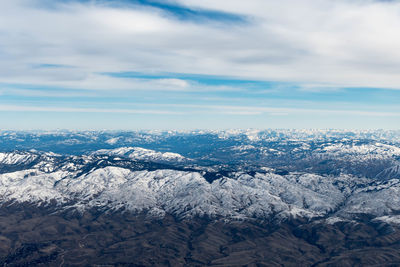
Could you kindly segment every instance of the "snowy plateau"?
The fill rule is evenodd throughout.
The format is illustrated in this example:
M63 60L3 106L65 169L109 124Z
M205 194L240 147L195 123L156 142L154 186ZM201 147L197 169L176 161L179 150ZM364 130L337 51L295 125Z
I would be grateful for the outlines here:
M83 265L98 264L94 253L110 242L114 245L122 241L112 241L116 234L111 235L107 241L97 241L85 257L75 262L65 263L66 248L48 238L27 251L28 241L15 236L16 230L7 228L12 217L23 225L26 220L35 223L39 218L79 222L74 231L81 233L75 242L82 248L87 245L90 235L96 236L92 225L101 225L103 233L115 230L104 227L121 215L118 225L128 217L133 216L129 222L140 230L144 223L152 224L150 233L154 232L154 222L163 222L160 232L176 227L169 233L174 239L188 231L188 237L180 237L188 246L184 257L178 248L173 257L163 250L158 260L166 260L165 265L221 265L233 266L242 260L237 266L267 263L257 256L264 252L249 249L253 254L241 257L235 253L235 249L245 254L238 244L245 241L251 242L250 247L257 243L252 235L258 231L278 244L292 241L293 250L300 253L303 266L329 265L354 264L345 254L348 245L361 250L374 246L360 237L373 238L371 231L380 237L385 236L394 242L387 245L384 255L373 258L363 257L362 265L379 264L385 256L390 264L396 263L398 248L394 246L400 228L400 132L392 131L298 130L233 130L229 131L156 132L20 132L6 131L0 132L0 202L1 206L0 237L6 244L3 252L0 245L0 258L4 266L46 261L50 264ZM194 247L202 245L203 251L211 246L193 240L193 235L205 238L218 237L221 244L217 252L203 252L196 256ZM290 259L279 254L275 264L290 265ZM221 237L228 226L236 233L244 230L240 238L231 233ZM151 266L151 258L144 257L139 266ZM60 221L50 228L64 238L65 233L59 234ZM333 245L330 239L343 235L343 240ZM356 245L350 242L354 232L358 232ZM86 216L91 218L86 228L82 229ZM289 231L281 237L272 236L280 231ZM298 252L306 245L300 242L307 244L309 251ZM111 257L104 261L114 264ZM50 242L51 248L46 245L42 242ZM144 255L142 251L132 255ZM45 251L54 249L53 254ZM154 247L151 241L147 246Z

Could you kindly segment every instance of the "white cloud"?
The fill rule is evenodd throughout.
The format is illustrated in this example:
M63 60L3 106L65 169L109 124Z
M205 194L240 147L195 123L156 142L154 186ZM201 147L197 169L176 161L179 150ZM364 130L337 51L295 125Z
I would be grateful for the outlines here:
M138 79L120 79L102 76L96 73L126 71L192 73L230 76L251 79L297 82L311 84L326 84L326 89L338 86L356 86L400 88L400 77L398 73L400 66L400 36L398 32L400 25L400 2L389 2L336 0L283 0L279 1L253 0L246 1L184 0L177 1L185 5L246 15L250 24L219 24L182 21L165 16L156 9L111 8L104 5L74 3L70 2L51 9L35 6L35 1L16 0L0 2L0 83L25 83L87 89L123 89L152 88L168 90L186 90L193 86L185 81L177 79L146 81ZM32 64L57 64L73 66L73 68L33 69Z

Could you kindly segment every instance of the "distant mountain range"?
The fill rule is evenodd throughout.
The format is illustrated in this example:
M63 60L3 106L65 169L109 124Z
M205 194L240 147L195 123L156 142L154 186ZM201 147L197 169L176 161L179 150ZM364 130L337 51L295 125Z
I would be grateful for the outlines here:
M107 264L140 266L161 265L182 265L191 266L296 265L295 257L304 266L398 264L400 260L400 133L393 131L285 130L240 130L234 131L156 132L0 132L0 238L4 241L0 248L0 261L5 267L38 264L59 266ZM76 261L69 252L81 253L81 258ZM154 233L158 233L159 239L155 240ZM368 254L372 250L376 257Z

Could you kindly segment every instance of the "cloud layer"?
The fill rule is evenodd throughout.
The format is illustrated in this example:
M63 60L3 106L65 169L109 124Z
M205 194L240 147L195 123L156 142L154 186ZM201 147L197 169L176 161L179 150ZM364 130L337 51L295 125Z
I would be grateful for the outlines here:
M212 10L217 14L230 14L239 18L243 17L243 21L219 19L207 20L182 20L171 15L172 10L161 7L145 5L126 5L124 1L117 5L107 5L100 1L74 1L60 2L51 6L39 5L40 1L17 0L2 2L0 11L1 65L1 82L12 82L27 81L46 84L53 83L85 87L93 82L101 86L94 73L127 71L188 73L220 75L250 79L263 80L338 84L348 86L380 87L399 89L400 79L398 72L400 65L400 36L398 32L400 25L400 2L360 1L295 0L267 1L262 0L240 1L181 0L177 2L190 10ZM35 64L56 64L73 68L34 68ZM183 13L182 17L200 16L196 13Z
M140 104L179 105L183 103L197 105L199 112L213 105L225 106L242 98L246 109L211 109L225 115L259 115L270 109L283 108L269 114L290 114L300 110L315 110L327 114L343 115L347 111L352 115L396 117L400 110L385 100L399 99L400 85L400 34L400 1L346 0L282 0L278 1L254 0L245 1L197 0L156 1L146 0L78 1L14 0L0 2L0 104L16 106L42 107L42 111L51 111L50 104L57 105L64 101L60 111L99 111L107 102L101 98L117 101L116 95L120 95L124 100ZM122 110L110 102L104 110ZM344 102L345 111L330 112ZM178 114L189 112L181 107L174 111ZM128 106L126 110L138 111L136 107ZM354 91L364 101L357 101ZM170 114L160 108L160 114ZM359 88L365 88L365 97ZM349 100L343 99L342 95L348 96Z

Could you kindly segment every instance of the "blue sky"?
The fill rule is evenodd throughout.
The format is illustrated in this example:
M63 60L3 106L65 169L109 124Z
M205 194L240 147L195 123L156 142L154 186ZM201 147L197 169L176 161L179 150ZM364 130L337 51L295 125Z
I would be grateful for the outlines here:
M344 0L267 1L263 0L239 1L184 0L170 1L126 0L97 1L93 0L77 1L18 0L0 2L0 124L2 129L72 129L85 130L108 129L112 130L167 129L287 128L400 129L400 38L398 31L400 24L400 3L396 1Z

